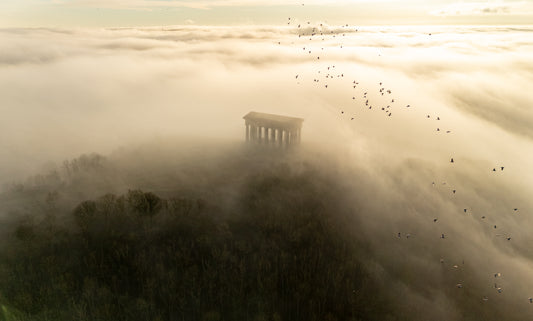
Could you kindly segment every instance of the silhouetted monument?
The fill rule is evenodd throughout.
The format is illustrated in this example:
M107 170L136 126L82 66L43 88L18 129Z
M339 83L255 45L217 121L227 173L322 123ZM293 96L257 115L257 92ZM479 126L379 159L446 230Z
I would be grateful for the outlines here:
M301 139L301 127L303 122L303 118L299 118L256 112L250 112L244 116L246 129L246 141L251 142L265 144L269 144L277 146L288 146L300 143Z

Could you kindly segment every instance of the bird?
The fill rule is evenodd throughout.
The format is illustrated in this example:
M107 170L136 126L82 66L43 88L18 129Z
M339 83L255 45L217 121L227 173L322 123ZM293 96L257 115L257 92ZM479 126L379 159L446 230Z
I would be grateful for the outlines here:
M465 214L467 211L466 207L464 210Z
M455 286L458 288L462 288L464 286L460 283L459 283Z
M518 208L514 208L514 211L518 211Z
M496 278L501 276L501 273L499 272L497 273L495 273L494 276Z
M445 238L445 234L441 234L441 238L444 239Z
M501 168L501 171L505 170L504 169L503 165Z
M492 171L495 172L496 170L494 167Z
M433 222L437 222L438 218L434 218L433 221Z
M452 192L455 194L456 192L455 188Z
M528 298L528 299L530 303L533 303L533 298L531 297Z
M398 238L401 238L401 232L398 232Z

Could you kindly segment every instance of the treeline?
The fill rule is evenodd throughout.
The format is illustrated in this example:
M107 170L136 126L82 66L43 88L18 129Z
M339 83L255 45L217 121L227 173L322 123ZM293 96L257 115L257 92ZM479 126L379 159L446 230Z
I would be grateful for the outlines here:
M282 165L275 169L251 174L234 200L225 204L212 203L209 199L199 199L188 197L163 199L154 193L132 190L121 196L111 194L82 202L65 216L54 213L53 208L37 219L26 217L13 228L11 243L0 250L0 320L192 320L401 320L385 288L365 267L364 252L352 227L356 224L354 213L341 207L343 196L333 182L312 171L295 172Z

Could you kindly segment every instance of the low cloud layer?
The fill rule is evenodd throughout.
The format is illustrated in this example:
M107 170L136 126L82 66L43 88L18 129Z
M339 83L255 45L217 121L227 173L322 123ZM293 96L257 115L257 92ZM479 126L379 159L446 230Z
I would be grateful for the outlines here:
M478 140L491 141L492 150L516 148L527 157L531 155L527 148L532 138L533 111L527 85L533 79L530 55L533 43L527 41L533 31L529 28L479 27L443 27L393 28L337 26L293 20L288 27L198 27L190 26L88 30L42 29L1 29L0 78L2 118L3 153L2 178L50 160L74 156L88 150L107 152L124 144L156 136L190 135L240 140L242 135L242 115L251 110L295 115L305 117L305 138L309 141L337 141L354 138L358 145L367 140L401 152L429 155L424 149L433 150L434 139L443 144L439 150L464 151L470 144L477 151L488 149ZM368 92L368 99L381 107L392 104L384 99L396 98L394 117L385 119L365 109L363 92ZM434 132L438 126L453 131L453 136L444 140ZM352 121L341 117L341 108L358 116ZM393 93L382 97L378 91L380 82ZM414 106L410 109L400 108L401 104ZM435 123L437 114L441 114L442 121ZM351 85L356 79L359 84L354 90ZM490 158L498 153L488 151Z

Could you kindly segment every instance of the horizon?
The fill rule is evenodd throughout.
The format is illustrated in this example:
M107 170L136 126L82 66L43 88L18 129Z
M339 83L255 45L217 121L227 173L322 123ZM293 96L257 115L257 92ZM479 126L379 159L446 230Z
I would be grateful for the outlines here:
M459 1L441 0L426 2L419 0L402 1L386 0L374 2L362 0L357 1L339 0L334 2L321 0L284 2L276 1L226 1L214 0L198 1L170 0L163 1L143 0L126 1L122 0L105 1L93 0L8 0L0 3L0 27L118 27L122 26L131 27L192 24L197 25L274 25L283 23L287 17L303 17L307 20L324 22L332 24L371 25L515 25L530 24L533 19L533 1Z

